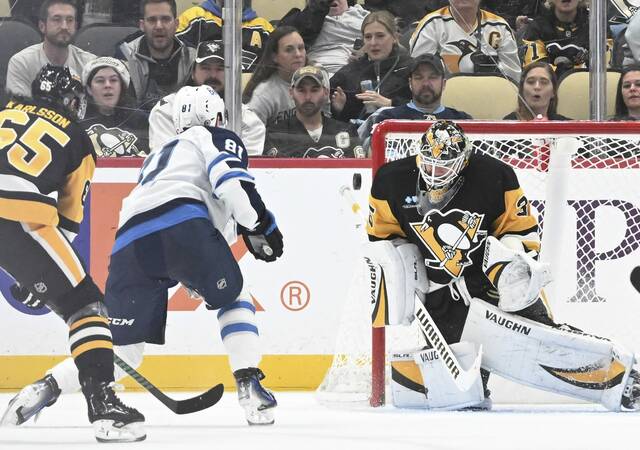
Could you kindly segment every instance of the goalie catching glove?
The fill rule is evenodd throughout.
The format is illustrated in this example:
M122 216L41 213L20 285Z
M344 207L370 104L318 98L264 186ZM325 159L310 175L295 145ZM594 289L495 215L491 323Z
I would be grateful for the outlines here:
M283 254L283 236L278 228L273 215L270 211L266 210L255 228L251 231L238 225L239 231L248 249L252 253L256 259L268 262L274 261Z
M519 311L533 304L537 299L542 288L551 281L551 273L549 265L535 260L524 252L524 249L514 249L490 235L486 241L483 263L483 271L497 290L499 294L499 308L504 311L511 312Z
M10 287L10 291L13 297L28 308L32 310L37 310L41 309L45 307L45 303L40 299L36 297L26 288L22 286L17 282Z

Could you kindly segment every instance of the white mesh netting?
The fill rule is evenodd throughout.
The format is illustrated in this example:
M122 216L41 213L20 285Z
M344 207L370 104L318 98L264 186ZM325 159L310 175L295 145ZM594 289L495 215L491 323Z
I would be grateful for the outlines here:
M583 324L602 335L617 337L626 342L639 341L640 333L633 323L612 325L603 324L601 318L602 310L595 304L601 304L612 314L640 311L635 300L616 295L623 279L628 285L628 274L638 261L628 257L640 246L640 126L629 124L627 130L618 124L609 129L606 124L574 124L569 132L559 131L559 126L541 124L532 132L531 124L523 133L513 124L498 132L500 125L491 124L489 133L483 131L484 123L462 126L473 141L475 151L490 155L510 165L516 170L520 183L537 213L543 236L542 259L551 263L555 282L547 289L556 316L568 313L573 323ZM333 363L317 393L320 401L366 404L372 392L370 308L361 264L354 268L353 280L341 320ZM384 140L372 139L374 152L384 151L386 162L416 153L415 142L429 124L414 124L395 127L385 122ZM415 327L386 327L386 354L421 346L420 334Z

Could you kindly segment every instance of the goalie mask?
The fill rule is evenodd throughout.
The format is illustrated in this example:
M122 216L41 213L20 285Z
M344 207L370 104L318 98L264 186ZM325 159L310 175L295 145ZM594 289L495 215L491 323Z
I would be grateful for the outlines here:
M472 146L461 128L453 122L445 120L439 120L431 125L420 141L420 148L418 154L418 165L421 175L425 182L428 190L448 188L458 177L467 164L472 150Z
M32 95L34 99L40 99L62 107L75 118L79 120L84 118L86 107L86 100L84 88L79 78L73 76L67 66L55 66L51 64L45 64L32 83Z
M224 127L226 124L226 114L224 102L214 89L207 85L197 86L199 87L187 86L180 89L176 94L173 107L173 121L176 133L180 133L189 128L197 125L216 127Z

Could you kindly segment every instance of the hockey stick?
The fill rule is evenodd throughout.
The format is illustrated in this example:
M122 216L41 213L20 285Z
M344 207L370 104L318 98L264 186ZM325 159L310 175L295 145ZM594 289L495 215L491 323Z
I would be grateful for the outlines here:
M114 362L143 387L172 411L177 414L188 414L206 409L216 404L222 397L224 390L223 384L218 384L204 393L192 398L181 400L175 400L169 397L161 391L136 370L116 355L114 353Z
M416 292L414 296L415 310L415 316L422 331L427 341L438 353L442 361L448 369L453 380L460 391L468 391L477 379L479 372L481 361L481 352L480 350L473 364L468 370L464 370L460 364L425 307Z
M632 271L630 275L630 280L632 285L636 290L636 291L640 292L640 266L636 266Z

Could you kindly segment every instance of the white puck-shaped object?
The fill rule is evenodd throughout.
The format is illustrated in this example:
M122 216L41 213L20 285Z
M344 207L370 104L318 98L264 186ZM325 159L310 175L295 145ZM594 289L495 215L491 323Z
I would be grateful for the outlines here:
M262 250L265 255L267 256L271 256L273 255L273 251L271 247L270 246L265 244L265 245L262 246Z

